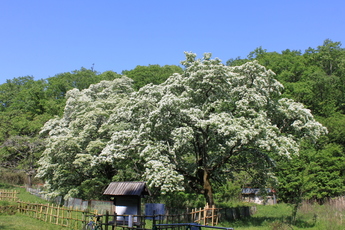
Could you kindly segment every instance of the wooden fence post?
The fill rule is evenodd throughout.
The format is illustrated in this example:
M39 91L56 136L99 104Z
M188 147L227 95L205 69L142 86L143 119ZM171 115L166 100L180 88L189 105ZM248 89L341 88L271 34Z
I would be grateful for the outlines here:
M53 209L53 205L54 207L53 203L50 207L50 205L47 206L50 208L50 213L49 222L52 223Z
M213 204L211 214L211 221L213 227L215 222L214 215L215 211L215 207Z
M203 212L204 218L204 222L203 222L205 226L207 224L206 220L207 222L207 214L208 208L208 204L207 204L204 209Z
M106 210L105 222L106 226L105 224L105 230L108 230L109 216L109 212L110 211Z

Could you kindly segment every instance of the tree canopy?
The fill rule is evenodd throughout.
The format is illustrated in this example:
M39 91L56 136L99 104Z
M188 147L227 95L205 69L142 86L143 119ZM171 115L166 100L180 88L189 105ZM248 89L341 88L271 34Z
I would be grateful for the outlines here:
M170 76L174 73L182 73L183 71L181 67L174 65L166 65L162 66L156 65L150 65L146 66L137 66L132 70L126 70L122 71L122 74L134 80L133 84L134 90L138 90L142 87L146 85L151 83L154 84L159 84L163 82Z
M213 205L213 182L226 180L236 170L248 167L269 170L272 157L297 153L301 140L315 140L321 135L326 133L326 129L314 119L310 111L301 104L280 96L283 86L276 80L273 72L253 61L240 66L232 67L223 65L219 59L211 59L211 54L205 54L203 59L196 59L196 54L186 52L186 60L181 63L186 67L182 74L176 73L159 85L148 84L134 92L131 83L127 78L116 79L111 82L102 82L82 91L74 90L68 92L67 101L63 117L51 120L44 127L41 133L47 135L49 145L40 161L39 176L45 180L52 191L73 195L83 195L82 187L85 181L95 180L99 174L97 170L109 169L108 179L119 173L125 174L128 166L137 173L136 177L148 181L149 186L158 188L163 192L181 190L188 186L199 193L204 194L207 202Z

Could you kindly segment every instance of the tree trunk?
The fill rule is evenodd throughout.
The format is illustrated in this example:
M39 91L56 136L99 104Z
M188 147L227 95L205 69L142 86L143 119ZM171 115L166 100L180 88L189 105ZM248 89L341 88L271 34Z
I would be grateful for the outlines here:
M28 179L27 183L27 187L29 188L32 188L32 176L29 172L27 175L27 181Z
M212 207L213 204L214 206L214 202L213 195L212 186L210 182L209 172L205 169L204 168L203 181L203 186L204 194L207 204Z

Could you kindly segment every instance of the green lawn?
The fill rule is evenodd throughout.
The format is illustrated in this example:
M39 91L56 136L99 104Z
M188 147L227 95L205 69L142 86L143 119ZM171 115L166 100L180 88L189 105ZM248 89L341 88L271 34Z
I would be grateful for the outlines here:
M59 230L63 229L66 230L67 228L60 226L55 225L46 223L42 221L20 214L15 214L17 215L0 215L0 229L3 230Z
M66 229L68 228L47 223L21 214L9 215L0 214L0 230L42 230L53 230ZM18 196L20 200L27 202L38 203L48 203L48 202L28 193L25 188L21 187L16 187L4 184L0 184L0 189L14 189L20 192L19 193ZM11 205L16 204L16 202L10 202ZM3 201L0 205L5 203Z
M291 215L292 207L286 204L280 204L278 205L269 205L265 206L259 205L257 207L257 213L251 217L246 219L227 223L221 223L222 226L227 227L232 227L236 230L302 230L300 229L309 230L345 230L345 208L337 209L329 205L305 204L298 211L296 223L292 225L290 221L291 219Z

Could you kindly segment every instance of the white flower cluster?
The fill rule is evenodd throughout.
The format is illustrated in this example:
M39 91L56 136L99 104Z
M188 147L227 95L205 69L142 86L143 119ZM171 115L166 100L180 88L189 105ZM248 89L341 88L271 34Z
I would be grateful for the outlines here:
M149 182L149 186L152 187L159 187L163 193L165 193L171 191L182 191L185 189L184 188L181 183L184 179L183 176L178 174L175 169L175 165L173 164L164 164L166 163L160 160L150 160L145 164L146 168L145 175Z

